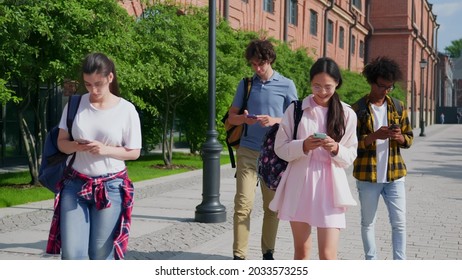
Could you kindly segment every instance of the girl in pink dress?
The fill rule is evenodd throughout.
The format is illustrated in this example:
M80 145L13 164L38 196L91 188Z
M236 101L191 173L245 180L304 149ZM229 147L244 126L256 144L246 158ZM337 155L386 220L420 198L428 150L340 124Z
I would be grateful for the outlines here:
M310 71L312 94L305 98L302 103L303 116L298 128L297 139L293 139L294 122L293 117L293 104L287 109L283 118L276 136L275 151L279 157L289 162L270 206L273 211L277 211L279 219L290 221L294 240L294 259L308 259L310 255L311 243L311 228L316 226L320 259L336 259L340 230L346 226L345 213L347 206L356 204L350 192L344 169L352 164L357 155L356 114L348 105L340 101L339 96L335 91L343 84L339 66L331 58L320 58L315 62Z

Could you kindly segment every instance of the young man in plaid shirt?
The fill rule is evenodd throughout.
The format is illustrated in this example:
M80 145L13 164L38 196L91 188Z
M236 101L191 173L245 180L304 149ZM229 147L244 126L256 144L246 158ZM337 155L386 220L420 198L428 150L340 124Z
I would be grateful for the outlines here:
M361 232L366 259L377 259L377 253L375 241L375 231L374 227L379 197L382 196L387 207L392 230L393 259L406 259L406 213L405 184L406 166L400 152L400 148L409 148L413 140L413 134L404 104L388 95L394 88L395 82L401 79L402 74L397 63L386 57L378 57L364 67L363 73L371 87L370 93L359 100L352 106L358 117L357 124L358 146L357 158L354 163L353 175L357 180L357 186L361 208Z

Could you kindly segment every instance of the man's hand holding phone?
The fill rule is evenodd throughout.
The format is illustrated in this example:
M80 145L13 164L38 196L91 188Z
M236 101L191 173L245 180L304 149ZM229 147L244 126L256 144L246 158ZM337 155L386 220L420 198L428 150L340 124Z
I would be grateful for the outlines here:
M388 127L390 134L389 138L392 140L394 140L401 144L403 144L405 140L404 137L401 132L401 128L399 124L393 124Z
M400 128L401 127L397 124L393 124L389 126L390 131L391 130L395 130Z
M259 121L258 116L259 115L253 114L245 114L245 123L250 125L254 125L255 124Z

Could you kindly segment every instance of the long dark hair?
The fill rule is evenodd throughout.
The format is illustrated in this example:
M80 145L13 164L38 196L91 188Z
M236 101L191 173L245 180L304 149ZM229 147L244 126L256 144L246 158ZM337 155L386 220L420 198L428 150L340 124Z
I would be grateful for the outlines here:
M108 58L105 54L101 53L89 53L85 58L82 65L82 74L93 74L95 73L107 77L112 71L113 75L113 80L109 85L109 89L111 93L117 96L120 96L120 92L117 77L115 66L112 60Z
M338 142L341 140L345 132L345 128L344 111L338 93L335 91L331 98L328 106L327 121L327 126L326 130L328 135L333 139ZM328 57L324 57L318 59L313 65L310 70L310 80L311 82L316 74L325 73L332 77L338 84L336 89L340 88L342 84L342 80L341 73L339 67L335 61Z

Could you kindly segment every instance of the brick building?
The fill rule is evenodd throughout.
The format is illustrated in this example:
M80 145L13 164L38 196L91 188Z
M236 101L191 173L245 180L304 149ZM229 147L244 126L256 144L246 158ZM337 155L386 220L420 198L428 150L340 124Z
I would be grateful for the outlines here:
M462 57L459 57L453 61L454 68L453 77L453 83L454 87L453 89L454 97L453 95L454 101L454 107L458 107L458 110L462 112Z
M402 86L407 90L407 105L414 128L420 121L419 116L422 108L426 125L434 123L435 115L435 100L437 89L437 75L436 68L438 63L437 34L439 26L436 20L437 16L432 12L432 4L425 0L334 0L217 0L218 15L228 20L233 28L259 32L263 30L269 36L291 43L293 48L306 47L310 56L315 58L326 56L333 58L342 68L360 72L367 61L377 56L388 56L398 62L403 70L404 76ZM120 1L130 14L138 16L143 12L139 1ZM191 0L178 0L179 3L203 6L208 5L209 1ZM427 61L425 67L421 67L421 61Z
M453 62L446 54L438 53L438 64L436 72L437 77L435 81L437 82L436 91L436 97L435 95L436 103L436 107L452 107L456 106L456 102L455 97L453 90L454 86L453 73Z

